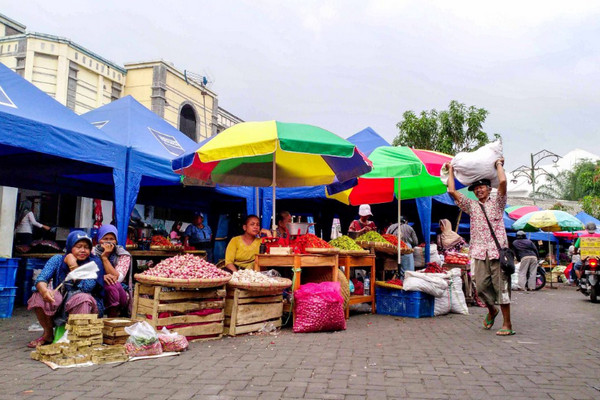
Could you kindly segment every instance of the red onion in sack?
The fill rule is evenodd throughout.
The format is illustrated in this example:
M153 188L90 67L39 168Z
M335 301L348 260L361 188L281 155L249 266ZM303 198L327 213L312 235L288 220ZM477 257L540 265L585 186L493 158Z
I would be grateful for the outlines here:
M346 330L346 324L345 315L343 306L344 300L341 294L339 282L323 282L318 284L310 283L301 286L294 294L295 307L294 311L296 314L293 329L294 333L299 333L325 331Z

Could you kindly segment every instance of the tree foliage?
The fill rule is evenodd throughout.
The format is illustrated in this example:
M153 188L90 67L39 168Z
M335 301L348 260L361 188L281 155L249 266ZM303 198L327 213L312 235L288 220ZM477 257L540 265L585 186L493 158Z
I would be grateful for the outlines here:
M600 196L587 195L583 198L581 202L582 209L588 214L600 220Z
M540 186L532 196L542 198L554 198L558 199L580 201L586 196L600 196L600 161L583 160L574 165L573 170L563 171L557 174L548 174L546 183Z
M464 104L454 100L449 103L449 109L439 112L434 109L427 111L423 111L418 115L411 111L404 112L402 121L396 124L400 132L393 140L394 147L400 145L415 148L433 150L453 155L463 151L472 151L490 142L487 134L481 129L489 112L483 108L472 106L468 107ZM494 135L497 139L500 135Z

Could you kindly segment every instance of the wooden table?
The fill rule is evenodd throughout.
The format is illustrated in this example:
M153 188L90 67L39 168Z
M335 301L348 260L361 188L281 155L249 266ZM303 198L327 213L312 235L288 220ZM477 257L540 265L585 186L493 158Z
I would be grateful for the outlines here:
M64 255L64 253L25 253L23 254L14 254L14 257L23 259L32 258L48 259L55 255Z
M345 275L350 283L351 268L362 267L370 268L370 295L351 295L349 302L349 305L363 303L371 303L372 309L372 313L376 313L375 292L375 255L368 254L370 255L355 256L347 255L339 255L338 260L339 265L345 267L344 270ZM345 309L346 318L349 318L349 307Z
M202 256L206 256L206 251L202 250L129 250L133 260L154 260L152 261L160 260L178 255L187 253Z
M331 281L337 282L338 278L338 258L337 254L328 255L306 254L282 255L259 254L255 256L254 271L261 271L273 267L288 267L292 268L294 284L292 288L295 291L301 286L301 272L303 268L330 268L332 275Z

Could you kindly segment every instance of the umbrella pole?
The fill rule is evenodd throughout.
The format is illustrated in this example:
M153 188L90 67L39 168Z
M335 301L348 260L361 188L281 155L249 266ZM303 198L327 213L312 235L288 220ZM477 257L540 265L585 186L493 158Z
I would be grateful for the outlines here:
M557 289L557 287L554 287L553 284L553 241L549 241L550 251L549 250L550 256L550 288L553 289Z
M401 223L401 208L400 179L396 177L397 189L397 200L398 204L397 209L397 221L398 225L397 234L398 238L397 255L397 262L401 267L401 240L402 236L400 227ZM401 272L403 272L402 269Z
M273 178L272 187L272 231L275 236L276 228L276 174L276 150L273 154L273 170L272 174Z
M459 228L459 224L462 216L462 211L463 213L462 209L460 209L457 220L456 225L456 227L455 232L457 233Z
M259 200L259 188L257 187L255 187L255 205L256 215L260 218Z

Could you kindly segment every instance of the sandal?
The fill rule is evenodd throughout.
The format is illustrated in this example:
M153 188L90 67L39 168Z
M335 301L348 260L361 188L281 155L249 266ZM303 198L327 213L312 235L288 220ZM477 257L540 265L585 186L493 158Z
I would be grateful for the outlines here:
M497 334L495 335L502 336L508 336L515 335L516 333L514 330L510 329L501 329L495 333Z
M496 310L496 312L493 316L493 317L488 313L485 318L483 322L483 325L484 329L489 330L491 329L494 324L495 320L498 315L500 311L498 310Z
M33 340L27 344L27 347L31 348L35 348L40 345L52 344L52 341L48 341L42 336L37 339Z

